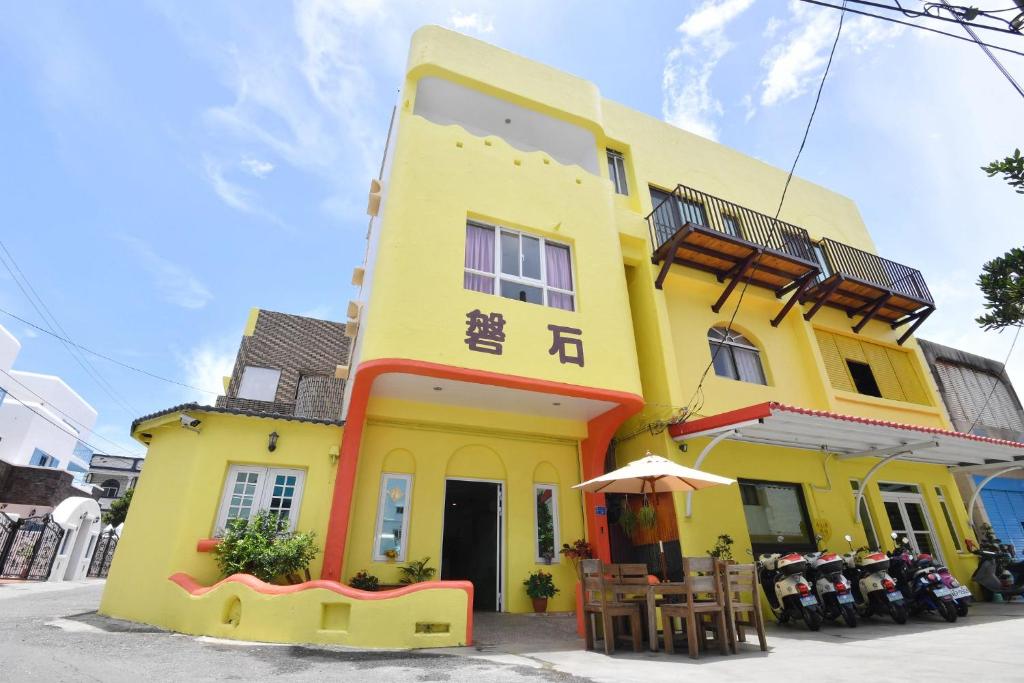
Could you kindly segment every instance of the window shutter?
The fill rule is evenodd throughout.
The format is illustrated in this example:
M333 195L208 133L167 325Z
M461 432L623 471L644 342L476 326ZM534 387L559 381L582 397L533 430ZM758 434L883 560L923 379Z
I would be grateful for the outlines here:
M910 352L891 349L885 349L886 354L895 372L904 393L906 401L924 405L931 405L931 401L920 375L915 368L913 357Z
M994 376L965 366L941 361L935 364L945 392L945 397L950 416L958 429L967 430L976 419L980 425L1024 431L1024 422L1009 391L1003 382ZM978 417L983 405L985 408L984 413Z
M830 382L835 389L853 392L855 389L844 360L837 346L834 335L819 330L815 330L819 346Z
M904 401L908 400L901 385L902 376L898 376L888 355L886 348L870 344L860 344L871 368L883 398L891 400Z

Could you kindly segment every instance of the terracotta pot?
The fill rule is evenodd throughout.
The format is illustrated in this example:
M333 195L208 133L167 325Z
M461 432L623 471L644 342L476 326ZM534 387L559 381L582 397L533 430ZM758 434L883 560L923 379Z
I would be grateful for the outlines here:
M548 598L532 598L533 608L535 613L545 613L547 608Z

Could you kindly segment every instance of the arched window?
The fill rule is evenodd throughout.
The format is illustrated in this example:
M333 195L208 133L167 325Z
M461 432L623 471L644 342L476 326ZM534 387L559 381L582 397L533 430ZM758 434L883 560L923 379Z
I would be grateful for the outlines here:
M714 327L709 330L708 339L716 375L729 378L763 385L767 384L758 348L744 336L734 330L728 330L724 327Z
M101 484L103 498L104 497L109 498L117 498L120 489L120 485L118 481L114 479L108 479Z

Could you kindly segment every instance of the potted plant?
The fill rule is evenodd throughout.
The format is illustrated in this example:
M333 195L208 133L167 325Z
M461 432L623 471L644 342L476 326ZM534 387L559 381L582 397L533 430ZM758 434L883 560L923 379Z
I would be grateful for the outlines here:
M734 542L730 535L726 534L720 534L714 547L707 551L708 556L727 562L733 560L731 548Z
M590 559L594 557L593 549L589 543L584 539L577 539L572 545L564 544L559 552L573 563L575 573L578 575L579 562L584 559Z
M538 571L530 573L523 583L526 588L526 592L532 600L535 613L542 613L546 612L548 599L553 597L559 590L554 584L552 574L539 570Z
M405 585L433 580L437 569L426 566L431 558L427 557L421 560L413 561L399 567L400 576L399 583Z
M366 591L377 591L379 587L379 578L370 574L364 570L361 570L352 577L349 582L350 587Z

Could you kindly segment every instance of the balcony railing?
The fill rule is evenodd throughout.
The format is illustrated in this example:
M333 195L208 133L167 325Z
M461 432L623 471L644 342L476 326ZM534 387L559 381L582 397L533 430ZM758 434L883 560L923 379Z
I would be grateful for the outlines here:
M920 271L907 266L828 238L824 238L818 243L828 264L829 273L823 273L822 278L835 274L857 279L876 286L895 295L901 295L919 301L924 304L934 305L933 298Z
M747 242L754 245L792 256L812 264L816 263L811 241L807 231L799 227L683 185L678 185L675 190L656 206L648 217L648 222L655 251L667 243L687 222L704 227Z

